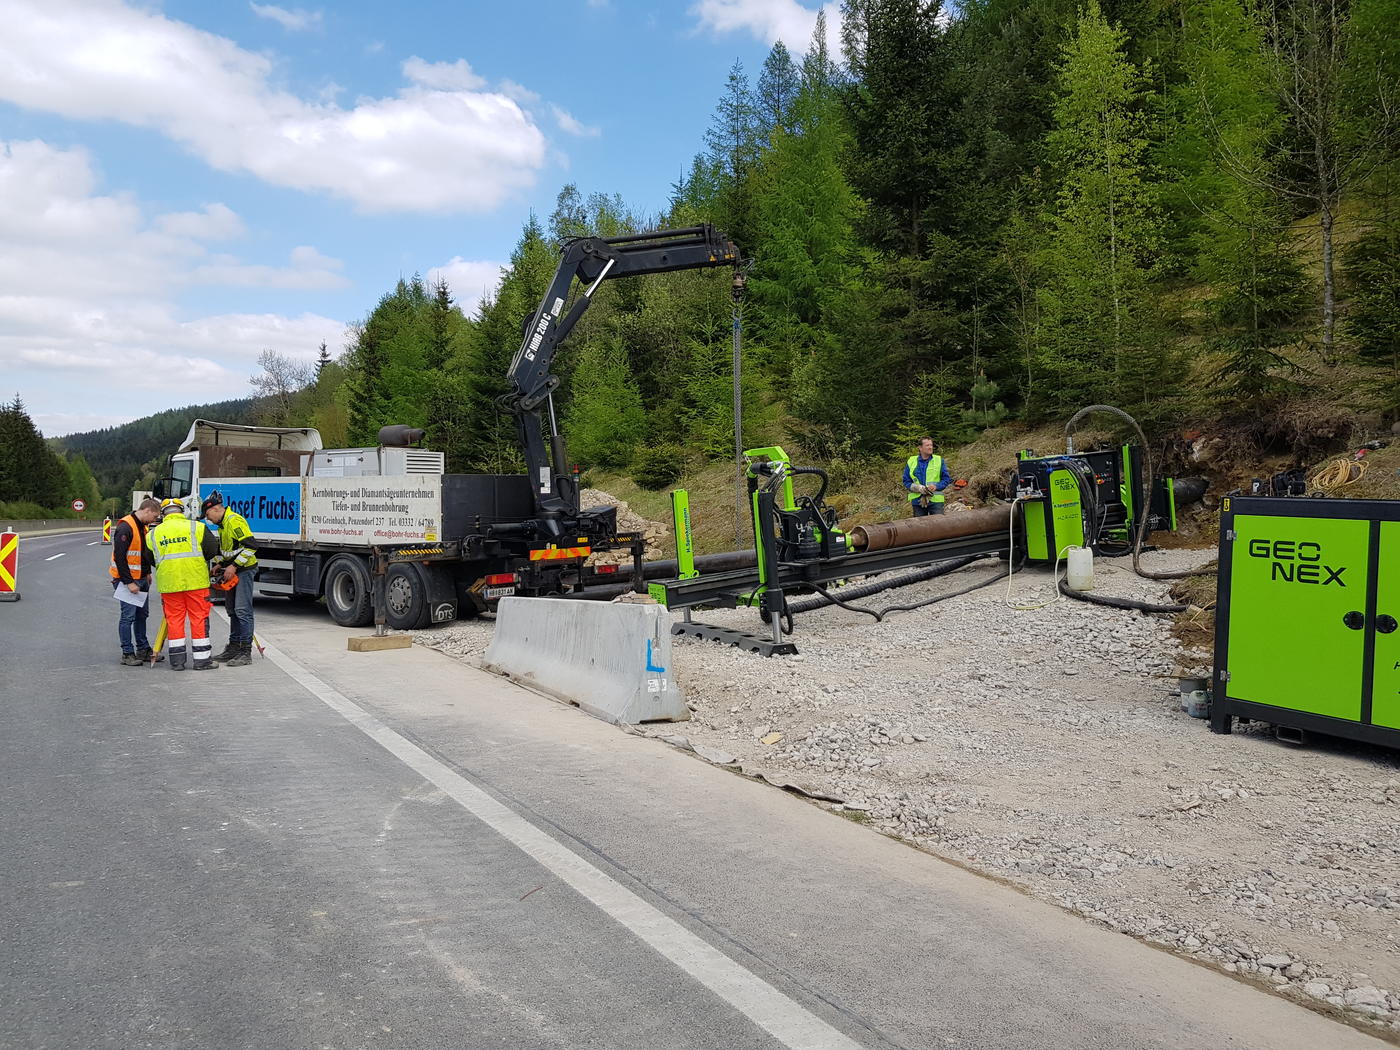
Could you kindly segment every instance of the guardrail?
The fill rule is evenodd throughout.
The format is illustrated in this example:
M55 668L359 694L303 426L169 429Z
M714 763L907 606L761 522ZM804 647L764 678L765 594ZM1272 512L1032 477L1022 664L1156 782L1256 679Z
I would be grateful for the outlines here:
M101 534L102 520L72 519L57 518L53 519L19 520L0 519L0 533L9 529L20 534L40 532L67 531L91 531Z

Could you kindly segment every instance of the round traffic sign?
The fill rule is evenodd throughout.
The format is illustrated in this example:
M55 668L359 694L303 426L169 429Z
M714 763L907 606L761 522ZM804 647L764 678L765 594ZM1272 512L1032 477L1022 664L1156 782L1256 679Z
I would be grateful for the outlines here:
M72 509L76 512L81 512L86 509L86 504L84 500L80 499L76 499L72 501Z

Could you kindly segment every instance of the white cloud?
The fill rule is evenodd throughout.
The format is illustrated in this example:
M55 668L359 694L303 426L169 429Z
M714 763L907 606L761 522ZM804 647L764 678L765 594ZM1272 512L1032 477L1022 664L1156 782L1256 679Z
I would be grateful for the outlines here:
M568 112L557 105L551 104L550 109L560 130L568 134L581 137L598 137L601 133L598 127L584 124L579 121Z
M319 11L311 12L301 9L289 10L273 5L250 3L251 10L258 16L277 22L286 30L294 32L307 30L320 27L324 15Z
M273 62L224 38L116 0L9 0L0 47L0 98L23 107L85 120L115 120L158 130L218 169L247 172L275 185L326 192L353 201L361 211L487 212L532 183L547 156L544 134L518 103L504 93L410 83L394 97L360 99L349 109L324 100L309 101L273 87ZM414 70L438 83L474 76L465 63L419 63Z
M244 235L246 231L241 218L223 203L206 204L201 212L171 213L157 217L157 226L161 231L174 237L182 237L194 240L221 241L235 239Z
M503 79L498 86L499 91L504 95L524 107L536 106L541 100L541 95L509 79Z
M83 428L58 419L93 414L112 403L130 404L128 393L146 392L148 407L118 416L121 420L175 404L211 400L210 395L245 396L258 354L267 348L310 361L322 340L339 347L345 328L341 322L315 315L225 314L190 319L181 316L174 302L176 293L191 282L235 287L324 288L346 284L339 262L306 245L291 249L285 266L253 265L228 255L210 255L204 243L243 234L243 222L226 204L209 203L199 211L150 215L131 195L101 195L86 152L33 141L0 144L0 274L0 367L24 396L46 434Z
M405 78L423 87L451 91L472 91L484 86L486 81L474 72L464 59L459 59L452 63L430 63L416 56L412 56L402 64L402 70Z
M492 261L469 261L457 256L446 263L430 269L427 275L427 282L430 288L440 277L447 282L461 312L472 317L481 301L495 292L499 284L504 263Z
M700 0L691 9L702 27L717 33L744 32L763 43L770 44L780 40L794 54L804 54L809 46L816 22L817 8L809 7L797 0ZM840 54L839 32L841 23L840 3L826 2L820 6L825 12L827 27L827 44L833 55Z

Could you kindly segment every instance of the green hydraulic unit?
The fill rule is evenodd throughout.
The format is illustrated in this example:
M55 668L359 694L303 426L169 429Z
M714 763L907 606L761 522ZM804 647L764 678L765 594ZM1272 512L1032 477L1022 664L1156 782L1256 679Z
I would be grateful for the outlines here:
M1310 731L1400 748L1400 501L1232 496L1222 502L1211 727L1217 733L1230 733L1234 718L1258 721L1300 732Z

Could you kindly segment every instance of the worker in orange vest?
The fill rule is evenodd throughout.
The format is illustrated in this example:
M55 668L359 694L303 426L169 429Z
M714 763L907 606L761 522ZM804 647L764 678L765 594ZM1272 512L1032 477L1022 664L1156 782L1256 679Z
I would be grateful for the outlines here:
M145 542L147 529L160 519L160 505L155 499L147 498L131 513L118 521L112 531L112 549L109 568L114 593L121 587L133 595L149 592L154 563L152 554ZM119 603L120 617L118 629L121 654L120 664L124 666L140 666L152 660L152 648L148 639L147 626L149 602L138 605L123 601Z

